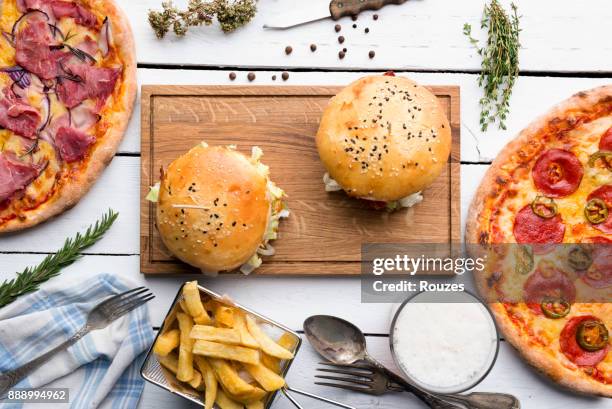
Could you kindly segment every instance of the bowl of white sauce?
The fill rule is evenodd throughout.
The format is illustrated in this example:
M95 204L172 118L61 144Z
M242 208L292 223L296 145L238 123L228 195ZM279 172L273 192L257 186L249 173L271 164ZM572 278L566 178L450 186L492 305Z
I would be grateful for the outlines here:
M422 292L406 300L398 309L393 318L390 331L391 350L396 364L403 373L411 382L424 389L439 393L458 393L473 388L487 376L496 361L499 348L499 334L491 312L478 298L468 292L436 293Z

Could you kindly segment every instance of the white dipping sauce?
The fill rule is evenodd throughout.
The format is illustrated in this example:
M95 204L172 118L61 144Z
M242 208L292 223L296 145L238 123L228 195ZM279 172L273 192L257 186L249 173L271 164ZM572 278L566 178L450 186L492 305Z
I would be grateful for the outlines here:
M442 303L413 302L418 298L428 297L425 292L416 296L412 301L405 304L396 319L393 330L393 349L397 363L407 376L424 388L439 392L452 393L470 388L484 376L491 366L497 353L498 339L495 324L488 310L480 302ZM470 294L462 293L471 298Z

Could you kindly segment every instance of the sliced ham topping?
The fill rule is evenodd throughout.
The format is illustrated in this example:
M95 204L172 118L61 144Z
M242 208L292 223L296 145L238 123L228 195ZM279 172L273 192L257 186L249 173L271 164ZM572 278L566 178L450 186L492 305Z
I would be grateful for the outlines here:
M23 12L34 10L52 11L53 15L58 19L65 17L70 17L74 18L76 23L88 27L95 27L97 24L97 19L95 15L83 6L74 2L55 0L17 0L18 9Z
M600 150L603 150L612 151L612 127L610 127L602 136L600 140L599 147Z
M598 351L587 351L580 346L577 340L577 331L580 324L585 321L590 320L597 320L597 318L592 316L586 315L588 316L579 316L571 318L567 323L561 333L559 343L560 341L561 352L571 361L577 365L582 366L595 366L599 363L604 360L610 349L610 344Z
M565 231L565 225L560 215L558 214L551 218L543 218L535 214L532 209L531 205L527 205L518 212L515 218L513 229L513 233L517 242L523 244L545 244L562 243Z
M69 108L73 108L85 100L91 98L97 98L102 106L113 90L121 73L121 69L95 67L84 63L72 64L65 69L72 73L75 79L63 78L58 83L56 89L59 99Z
M25 27L16 34L15 44L16 52L15 58L17 63L22 67L35 74L43 80L49 80L55 78L58 74L58 60L64 53L50 48L54 41L46 20L40 17L41 13L37 13L29 17Z
M27 104L16 96L8 87L0 97L0 126L10 130L19 135L29 138L35 138L37 129L41 119L39 112L33 107Z
M85 155L90 145L92 145L96 140L96 138L81 131L70 127L62 126L59 129L55 137L55 142L58 149L63 160L69 163L82 159Z
M588 196L587 201L594 199L601 199L606 205L608 209L608 215L606 219L602 222L598 224L592 224L593 227L599 230L604 233L608 234L612 234L612 185L603 185L594 191Z
M0 155L0 203L1 203L9 199L16 193L26 188L38 175L40 170L34 165L21 162L12 154L2 152Z
M74 2L62 1L56 1L51 1L51 7L56 18L69 17L74 18L76 23L87 27L95 27L97 24L97 18L93 13L84 7Z
M574 192L579 186L583 176L583 168L577 157L571 152L559 149L550 149L542 154L537 160L532 170L532 174L535 185L539 191L543 192L546 196L555 198L567 196Z

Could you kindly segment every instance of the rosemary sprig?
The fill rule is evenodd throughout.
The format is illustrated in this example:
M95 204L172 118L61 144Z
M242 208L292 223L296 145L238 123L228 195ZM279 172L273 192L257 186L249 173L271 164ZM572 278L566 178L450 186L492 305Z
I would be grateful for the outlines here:
M520 30L519 25L519 18L516 5L512 2L511 7L512 12L509 16L497 0L491 0L490 5L485 5L481 22L481 28L488 30L488 36L485 46L479 47L478 41L471 36L472 25L465 23L463 31L482 58L481 73L478 80L479 86L483 88L484 96L480 99L481 113L480 122L482 131L486 131L489 124L499 120L499 129L506 129L505 121L509 112L509 103L515 81L519 74L519 50L520 46L519 37Z
M93 226L89 226L84 234L78 233L72 238L68 238L61 249L56 253L48 255L41 263L34 267L28 267L20 273L17 273L17 277L11 280L5 280L0 286L0 308L14 301L17 297L37 290L42 283L58 275L61 269L68 266L81 257L80 252L96 243L106 232L112 225L119 214L110 209Z

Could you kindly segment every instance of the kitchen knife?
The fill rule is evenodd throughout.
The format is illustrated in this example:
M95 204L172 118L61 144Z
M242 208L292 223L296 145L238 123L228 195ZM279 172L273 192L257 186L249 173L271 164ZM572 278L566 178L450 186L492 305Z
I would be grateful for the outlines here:
M282 21L276 23L264 24L263 28L274 29L286 29L319 20L329 18L336 20L346 16L355 16L366 10L377 10L388 4L394 4L399 5L404 3L408 0L332 0L329 4L322 2L319 4L311 4L306 8L298 13L293 13L289 16L281 17Z

